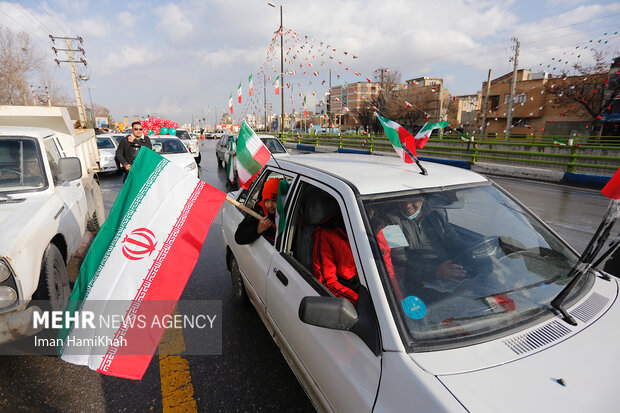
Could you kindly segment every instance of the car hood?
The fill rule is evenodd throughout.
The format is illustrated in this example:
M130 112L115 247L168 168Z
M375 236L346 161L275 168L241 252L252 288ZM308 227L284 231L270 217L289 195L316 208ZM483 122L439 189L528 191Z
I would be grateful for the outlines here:
M49 197L49 194L42 193L40 194L13 194L12 196L14 203L6 203L4 198L0 198L0 256L9 255L15 241L17 241L21 232L30 225L31 221L37 216L37 212L41 209Z
M115 156L116 152L116 149L108 148L104 149L99 149L99 151L100 157L109 156Z
M166 154L162 154L163 157L174 163L182 168L183 168L190 164L195 162L194 159L193 155L188 152L186 153Z
M617 379L620 368L620 358L618 354L620 311L620 306L615 295L611 306L596 320L565 340L558 340L542 351L529 353L525 357L497 366L460 374L438 375L437 377L462 404L469 411L486 412L560 411L564 412L605 411L617 411L619 399L617 388ZM522 344L529 346L534 342L533 336L528 336ZM611 280L615 286L617 291L617 281ZM559 324L564 321L553 320Z

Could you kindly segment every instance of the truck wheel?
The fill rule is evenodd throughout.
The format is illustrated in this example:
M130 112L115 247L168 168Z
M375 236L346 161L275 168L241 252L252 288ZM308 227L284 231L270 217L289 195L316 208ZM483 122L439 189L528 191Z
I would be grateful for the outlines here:
M97 212L95 210L92 217L88 219L87 224L87 229L94 234L96 234L100 228L101 226L100 222L98 218Z
M36 294L39 299L49 300L51 309L55 311L64 309L70 295L70 290L68 274L65 265L62 255L58 248L53 244L49 244L44 252L38 289Z
M201 161L201 153L199 153L197 157L195 157L196 164L199 165Z
M243 306L247 306L249 303L249 299L247 295L238 264L235 258L231 256L231 274L233 293L236 301Z

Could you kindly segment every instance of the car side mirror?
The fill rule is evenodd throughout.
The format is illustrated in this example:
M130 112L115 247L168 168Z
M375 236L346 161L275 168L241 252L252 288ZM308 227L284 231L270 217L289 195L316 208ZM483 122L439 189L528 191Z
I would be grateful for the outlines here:
M300 303L299 312L299 317L304 323L321 327L338 330L349 330L354 327L358 319L358 314L353 304L344 298L338 297L328 297L319 296L315 297L304 297Z
M80 159L76 157L68 157L59 159L59 172L56 179L59 183L72 181L81 178L82 174L82 171Z

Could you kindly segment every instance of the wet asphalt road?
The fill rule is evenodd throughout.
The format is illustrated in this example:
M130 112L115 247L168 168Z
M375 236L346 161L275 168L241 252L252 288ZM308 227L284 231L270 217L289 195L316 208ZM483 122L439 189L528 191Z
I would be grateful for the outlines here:
M221 300L223 313L223 354L218 356L186 356L189 364L198 411L313 411L311 404L257 315L253 309L239 307L233 300L229 273L225 267L222 233L218 215L213 223L197 264L181 299L196 300ZM73 366L54 357L34 356L4 356L0 365L0 411L162 411L162 400L159 360L154 357L142 381L134 381L104 376L83 367ZM543 219L578 251L582 251L599 222L608 202L598 191L503 178L492 178L518 198ZM218 189L226 191L224 171L217 169L214 151L215 141L200 141L202 157L201 178ZM121 186L120 176L103 176L101 182L106 210L110 209Z

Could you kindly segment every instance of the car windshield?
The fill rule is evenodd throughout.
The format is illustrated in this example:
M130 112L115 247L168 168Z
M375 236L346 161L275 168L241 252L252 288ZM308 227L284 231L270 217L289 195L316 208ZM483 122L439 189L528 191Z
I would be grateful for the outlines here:
M112 138L113 139L116 141L117 145L121 143L119 142L127 135L113 135Z
M186 153L187 151L186 147L184 146L182 142L175 138L152 138L151 141L153 149L156 152L162 154Z
M47 180L45 176L44 169L35 140L27 138L4 138L0 140L0 193L7 192L16 192L36 190L42 189L47 187Z
M112 138L97 138L97 147L100 149L114 149L115 147L111 139Z
M175 136L181 139L191 139L190 135L189 134L186 130L177 129L176 131L176 135Z
M363 201L378 248L376 260L386 280L385 284L397 304L395 314L409 335L410 349L443 348L457 347L470 340L483 340L493 335L520 328L537 317L551 315L550 301L568 284L567 275L578 259L575 253L544 225L516 202L493 185L484 185L435 192L411 193L398 197L374 198ZM568 300L574 300L584 292L582 287L593 278L584 276Z
M286 153L286 151L282 144L281 144L279 140L273 137L260 137L261 140L269 150L272 153Z

